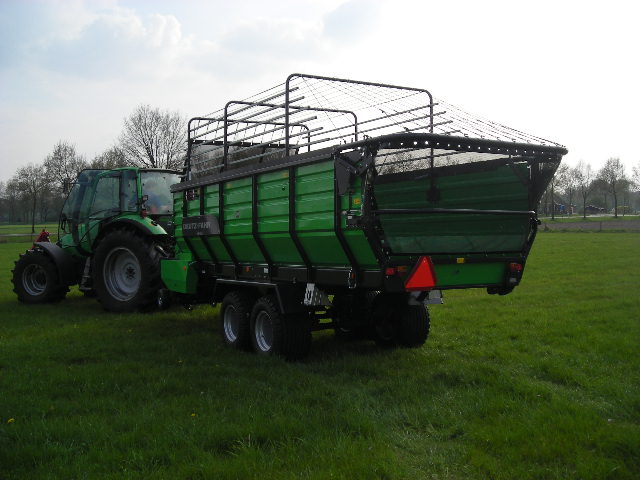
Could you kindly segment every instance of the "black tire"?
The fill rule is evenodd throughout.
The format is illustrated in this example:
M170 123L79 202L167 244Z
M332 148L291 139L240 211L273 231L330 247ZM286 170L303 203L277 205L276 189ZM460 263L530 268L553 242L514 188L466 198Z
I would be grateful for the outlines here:
M276 299L272 294L259 298L252 309L250 326L251 330L251 340L254 350L261 355L279 355L290 361L301 359L309 354L311 343L311 323L308 315L293 316L280 313Z
M162 285L160 274L160 261L161 255L151 237L145 237L138 233L127 229L117 229L108 233L100 242L95 251L93 284L98 300L107 311L118 312L146 311L156 306L158 292Z
M350 294L340 293L335 295L333 299L334 315L334 330L337 338L348 341L361 340L370 336L371 326L371 318L373 302L378 293L377 291L367 291Z
M389 294L381 294L376 297L373 306L372 336L377 345L386 348L400 346L412 348L422 346L428 337L430 325L427 307L421 304L417 305L408 304L407 295Z
M238 290L227 293L223 300L220 311L220 327L222 336L225 343L232 347L240 349L249 349L251 345L251 336L250 321L252 309L255 298L247 292Z
M12 272L12 282L14 286L13 290L17 295L19 301L28 304L37 304L57 302L63 299L69 290L67 285L61 285L59 280L60 276L55 263L45 253L40 250L35 249L33 250L27 250L15 263L15 267Z
M410 348L416 348L422 346L428 338L430 326L430 321L428 309L425 305L406 305L398 319L397 338L399 345Z
M389 348L397 346L397 329L398 325L397 316L398 309L402 308L405 301L403 295L380 293L375 298L372 305L371 324L371 336L377 345L384 348Z

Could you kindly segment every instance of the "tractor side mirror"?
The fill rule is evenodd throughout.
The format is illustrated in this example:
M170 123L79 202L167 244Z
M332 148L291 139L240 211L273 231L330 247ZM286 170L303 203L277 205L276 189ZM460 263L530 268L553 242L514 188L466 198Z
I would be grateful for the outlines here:
M68 180L64 180L63 183L62 190L65 195L68 195L71 189L72 182L71 182Z

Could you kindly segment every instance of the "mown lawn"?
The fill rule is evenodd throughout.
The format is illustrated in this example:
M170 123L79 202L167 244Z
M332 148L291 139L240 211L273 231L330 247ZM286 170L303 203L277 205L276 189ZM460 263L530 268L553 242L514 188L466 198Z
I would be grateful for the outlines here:
M31 233L32 228L30 224L12 224L0 223L0 243L5 243L28 242L36 239L39 233L44 229L48 231L51 235L51 241L57 241L57 225L51 224L35 224L35 233Z
M640 479L640 234L590 234L539 235L520 287L507 297L490 296L481 291L448 292L445 305L432 307L432 334L423 349L382 351L367 342L341 343L328 332L316 334L311 357L297 364L224 349L217 328L216 309L204 306L189 312L178 306L162 314L116 315L103 312L94 300L83 298L76 290L57 306L23 306L14 299L9 279L12 261L28 244L0 244L0 479L71 478L360 479Z

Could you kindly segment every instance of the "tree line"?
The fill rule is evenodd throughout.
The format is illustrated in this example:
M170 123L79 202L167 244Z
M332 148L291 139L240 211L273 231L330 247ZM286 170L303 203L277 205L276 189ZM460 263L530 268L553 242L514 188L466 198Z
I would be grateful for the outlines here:
M40 164L31 163L18 169L8 182L0 182L0 221L12 223L30 223L34 232L36 222L56 221L67 192L79 172L85 168L110 169L127 166L179 169L183 166L186 152L186 119L177 111L162 110L146 105L140 105L124 120L122 130L114 145L90 160L78 152L74 144L65 140L59 140ZM619 158L609 158L600 170L594 170L589 163L581 161L573 168L562 163L555 173L542 197L538 210L539 214L554 217L558 214L580 213L585 217L591 213L612 213L616 216L637 210L640 199L640 162L628 173ZM391 157L388 165L381 164L391 172L417 167L406 154L397 154ZM457 163L447 157L438 161L444 165Z
M50 153L39 163L31 163L19 168L7 182L0 182L0 221L12 223L31 223L33 233L36 222L56 221L68 191L80 171L87 168L108 169L129 166L176 169L182 168L186 151L186 119L177 111L163 110L146 105L140 105L124 120L122 130L115 144L90 160L78 152L74 144L66 140L61 140L56 143Z
M555 173L541 200L541 204L538 210L539 214L554 217L558 214L569 214L580 213L585 219L588 214L601 213L612 213L615 217L636 211L640 200L640 160L630 173L626 171L625 166L618 158L609 158L600 170L594 170L588 162L580 161L574 168L562 163Z

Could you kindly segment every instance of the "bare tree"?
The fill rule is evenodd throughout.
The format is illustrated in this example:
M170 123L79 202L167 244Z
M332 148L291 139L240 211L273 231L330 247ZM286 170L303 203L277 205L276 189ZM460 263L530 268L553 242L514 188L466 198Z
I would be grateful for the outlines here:
M11 222L16 222L19 204L20 190L18 185L17 180L14 175L6 184L4 194L5 192L5 203L7 210L10 223Z
M634 166L633 169L632 180L633 186L636 191L640 191L640 162L639 160L637 166Z
M53 152L46 157L43 164L48 179L54 180L54 186L60 191L73 182L81 170L87 167L87 164L83 157L77 153L74 145L66 141L59 141L54 147Z
M91 168L100 169L112 169L121 167L130 166L122 149L117 145L106 150L91 161L90 166Z
M576 188L582 200L583 210L583 218L586 218L586 203L594 187L594 174L590 164L586 164L581 160L574 169Z
M120 146L128 163L145 167L178 169L182 164L185 151L186 139L186 119L177 111L171 112L167 110L162 111L149 105L139 105L129 117L125 118L123 130L120 137Z
M31 163L26 166L19 169L14 177L20 196L28 207L28 215L31 219L32 233L35 233L35 221L38 202L42 194L43 187L47 180L47 176L41 166Z
M563 179L563 184L564 194L568 204L567 213L571 214L572 213L574 197L578 188L577 179L577 173L576 168L568 168L566 173Z
M561 164L558 168L551 180L548 187L550 195L551 205L551 214L552 220L555 219L555 196L557 191L560 186L564 184L566 176L568 175L569 167L565 164Z
M4 220L5 217L8 217L7 210L6 199L7 201L6 191L6 187L5 182L0 181L0 220Z
M599 177L608 192L612 195L614 202L614 215L617 219L618 213L617 211L618 207L618 196L622 189L627 183L624 170L624 165L619 158L609 158L599 172Z

